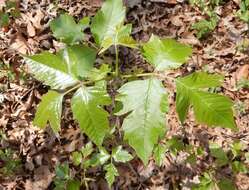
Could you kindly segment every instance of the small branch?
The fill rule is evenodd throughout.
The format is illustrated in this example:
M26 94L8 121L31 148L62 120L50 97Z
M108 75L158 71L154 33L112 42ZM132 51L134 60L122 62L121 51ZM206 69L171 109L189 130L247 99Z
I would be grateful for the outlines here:
M119 75L119 53L118 55L119 52L118 47L115 43L115 53L116 57L115 66L115 76L118 77Z

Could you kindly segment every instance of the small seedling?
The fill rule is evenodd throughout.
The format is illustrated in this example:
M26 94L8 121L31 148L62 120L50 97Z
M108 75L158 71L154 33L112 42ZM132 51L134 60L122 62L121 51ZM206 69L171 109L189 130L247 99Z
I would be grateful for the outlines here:
M12 175L20 169L21 165L21 161L14 153L11 149L7 148L7 149L0 150L0 174L2 174L4 176L10 176Z
M197 32L197 37L200 39L205 37L209 34L215 29L217 25L219 20L218 16L215 11L215 7L219 5L222 2L219 0L212 0L208 1L202 0L190 0L190 4L193 6L197 6L207 17L208 18L198 21L192 25L192 29L196 30Z
M76 180L71 176L69 167L68 163L64 163L60 165L57 165L55 171L56 171L56 175L54 179L54 182L55 186L54 190L80 190L80 182L77 180Z
M2 11L0 8L0 27L3 28L7 28L10 22L10 18L18 18L20 15L20 10L19 12L17 1L13 0L7 0L9 1L5 1L5 5L2 9Z

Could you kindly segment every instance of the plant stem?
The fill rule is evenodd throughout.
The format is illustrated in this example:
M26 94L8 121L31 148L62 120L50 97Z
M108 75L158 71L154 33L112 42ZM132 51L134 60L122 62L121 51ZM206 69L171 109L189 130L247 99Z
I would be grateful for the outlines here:
M157 76L159 74L155 73L140 73L142 74L137 74L123 75L120 77L125 78L139 77L153 76Z
M115 43L115 54L116 58L115 63L115 76L118 77L119 75L119 53L118 55L119 52L118 47Z
M79 88L80 86L81 88L82 83L78 83L78 84L74 86L62 94L64 94L64 95L69 93Z

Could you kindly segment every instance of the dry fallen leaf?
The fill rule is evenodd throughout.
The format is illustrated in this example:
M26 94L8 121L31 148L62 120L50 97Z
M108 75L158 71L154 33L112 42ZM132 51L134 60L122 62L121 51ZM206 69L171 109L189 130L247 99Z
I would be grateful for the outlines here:
M237 70L235 77L236 77L236 81L239 82L241 80L245 79L249 79L249 64L245 64L247 65L244 65Z

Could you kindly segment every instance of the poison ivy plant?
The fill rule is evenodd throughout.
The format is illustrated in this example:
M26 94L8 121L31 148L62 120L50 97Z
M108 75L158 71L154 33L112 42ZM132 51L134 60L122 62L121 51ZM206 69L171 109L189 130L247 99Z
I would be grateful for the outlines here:
M21 159L19 158L15 155L13 150L9 148L4 149L0 150L0 175L3 176L9 176L9 177L19 170L21 168L22 164ZM1 139L4 134L1 134L0 140Z
M81 185L79 180L73 179L72 175L71 177L69 166L68 163L64 163L60 165L57 165L55 171L56 172L56 176L54 178L54 182L55 186L54 190L80 190L80 187Z
M193 5L197 6L201 11L203 13L208 17L196 22L192 25L192 29L196 30L197 32L197 37L200 39L207 36L209 34L215 29L218 23L219 19L219 18L215 10L215 8L223 1L221 0L190 0L190 4Z
M111 187L119 171L115 167L115 162L129 162L133 157L119 145L122 138L133 148L137 156L146 164L154 156L157 163L161 165L166 149L176 153L182 148L186 149L185 144L179 143L177 139L173 138L167 142L163 141L167 127L166 116L168 109L168 90L164 86L163 79L168 78L176 83L176 110L182 123L186 120L188 111L192 106L197 122L212 126L217 126L235 129L236 127L233 116L232 101L227 97L220 94L210 93L209 88L221 87L222 77L218 75L201 72L195 72L184 77L172 78L167 75L165 71L181 67L188 59L192 52L191 47L179 43L173 39L161 39L153 34L149 41L139 46L130 35L132 28L130 24L124 25L125 15L125 8L120 0L106 0L101 8L91 20L90 30L96 43L85 41L83 30L88 27L89 21L88 16L76 23L72 17L66 14L62 15L51 22L51 28L54 36L66 44L64 48L55 54L44 52L31 56L26 56L25 60L31 74L36 78L52 88L41 98L34 120L34 124L43 128L49 123L55 133L59 133L64 97L71 98L71 105L73 117L78 123L81 130L96 146L99 152L93 150L93 145L87 145L79 151L73 152L72 157L74 165L81 167L84 171L90 167L102 165L106 173L106 179ZM125 46L129 48L137 48L155 71L149 73L129 74L120 69L119 46ZM115 46L115 66L110 63L104 64L94 59L104 57L101 53L107 50L111 46ZM109 120L115 117L119 117L122 126L113 126ZM107 141L111 137L112 151L108 152L109 148ZM115 137L116 129L120 133L119 137ZM91 44L95 49L90 48L85 44Z
M192 188L192 190L225 190L236 190L236 188L232 181L226 178L218 179L220 180L215 179L215 177L210 173L204 173L204 174L200 179L200 183Z
M20 10L18 8L18 3L19 2L10 0L8 1L3 1L2 4L3 6L1 10L0 11L0 25L1 29L3 26L3 28L8 27L9 23L10 25L11 18L15 18L14 19L19 17L20 15Z

